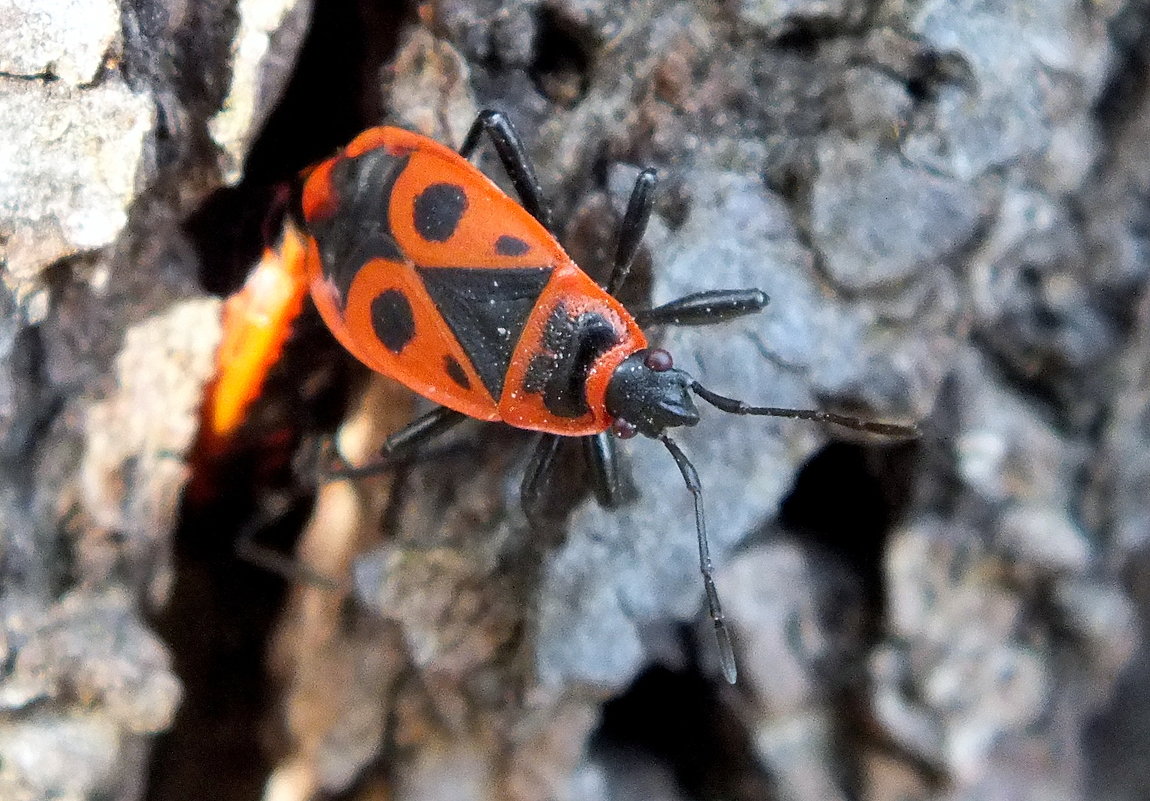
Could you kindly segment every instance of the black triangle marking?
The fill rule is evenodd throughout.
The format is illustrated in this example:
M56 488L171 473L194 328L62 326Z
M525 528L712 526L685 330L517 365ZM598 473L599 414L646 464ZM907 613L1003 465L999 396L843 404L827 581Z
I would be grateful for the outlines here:
M509 363L529 316L552 273L551 266L494 269L480 268L416 268L430 296L470 359L481 380L496 401L500 399Z

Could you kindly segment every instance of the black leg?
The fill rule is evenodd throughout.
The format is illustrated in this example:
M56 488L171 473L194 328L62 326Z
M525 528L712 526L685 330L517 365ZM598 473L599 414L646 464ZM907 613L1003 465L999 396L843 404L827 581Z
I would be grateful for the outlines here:
M351 466L332 446L329 463L324 472L325 480L356 479L377 475L394 469L411 451L469 418L463 414L442 405L418 418L387 439L377 459L361 466Z
M757 289L738 290L716 290L699 292L651 309L635 312L634 317L641 328L657 325L706 325L724 322L761 311L769 301L768 295Z
M615 297L624 284L640 245L653 207L655 189L657 185L657 171L653 168L647 168L638 174L620 229L612 272L606 288L609 294Z
M470 158L478 146L482 134L487 133L516 190L525 209L548 230L552 230L551 213L545 201L538 179L521 140L505 113L495 110L485 110L480 113L470 129L459 152L464 158Z
M254 515L242 528L234 547L238 558L287 581L308 584L330 591L348 591L348 587L341 582L291 557L282 554L256 541L258 535L286 517L298 498L278 495L260 503Z
M607 431L581 438L583 442L585 458L591 474L592 483L599 503L605 508L616 508L620 503L619 470L615 440Z
M521 487L521 502L523 510L528 520L534 524L538 519L537 511L548 482L550 471L562 439L559 435L543 434L537 441L525 471Z

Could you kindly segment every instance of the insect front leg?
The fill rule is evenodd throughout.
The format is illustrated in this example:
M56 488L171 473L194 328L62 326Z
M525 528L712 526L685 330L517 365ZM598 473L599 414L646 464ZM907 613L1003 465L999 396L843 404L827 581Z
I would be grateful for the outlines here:
M761 311L769 301L768 295L757 289L740 289L736 290L714 290L695 293L651 309L638 311L634 315L637 323L643 328L659 325L707 325L725 322Z
M539 519L538 512L543 495L548 485L552 467L562 439L559 435L544 434L536 441L531 457L525 470L520 492L522 509L529 522L536 523Z
M654 205L654 193L658 182L657 171L653 168L646 168L637 177L620 227L612 271L606 287L609 294L616 296L624 284L644 235Z
M471 127L459 151L460 155L469 159L478 147L481 136L486 133L492 142L500 159L518 194L523 207L541 224L548 230L552 231L551 211L546 202L536 174L522 141L506 114L500 111L488 109L481 112Z
M635 313L636 320L641 327L665 324L688 325L702 325L720 323L763 310L769 301L768 295L757 289L711 290L692 294L655 308ZM658 181L656 169L648 168L638 174L620 229L612 272L606 288L611 295L616 296L626 281L653 209L655 191Z
M618 507L622 500L621 496L618 457L615 439L606 431L583 438L584 455L591 475L591 480L599 505L609 509Z

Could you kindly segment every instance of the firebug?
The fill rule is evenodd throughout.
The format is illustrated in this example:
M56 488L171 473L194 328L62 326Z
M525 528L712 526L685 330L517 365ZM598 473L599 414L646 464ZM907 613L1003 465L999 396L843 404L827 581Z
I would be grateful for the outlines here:
M531 509L539 498L562 437L583 437L598 500L609 507L620 499L613 440L642 434L664 443L694 500L700 566L725 678L734 683L737 667L712 574L700 482L694 466L666 431L699 422L695 396L727 413L808 419L899 439L917 436L917 428L814 410L753 406L711 391L674 365L670 353L650 346L643 330L658 325L699 325L717 323L762 310L769 300L760 289L708 290L632 314L616 298L627 277L652 210L657 177L654 169L640 171L624 214L608 283L601 287L574 263L556 240L548 206L522 142L505 114L491 110L480 113L458 152L421 135L390 126L367 129L334 156L306 171L286 246L298 249L317 310L340 343L369 368L394 378L439 405L389 438L378 463L344 468L337 474L349 478L381 469L467 418L501 422L542 433L521 485L525 508ZM487 134L521 200L518 204L468 161Z

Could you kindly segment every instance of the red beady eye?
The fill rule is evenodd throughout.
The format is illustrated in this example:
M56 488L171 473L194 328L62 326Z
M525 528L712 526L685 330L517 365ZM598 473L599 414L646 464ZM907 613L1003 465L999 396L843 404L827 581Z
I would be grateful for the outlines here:
M645 366L655 372L664 372L673 368L673 360L671 354L665 350L660 348L650 349L644 361Z
M617 418L612 422L611 431L614 436L620 439L629 439L635 437L638 432L636 426L621 418Z

